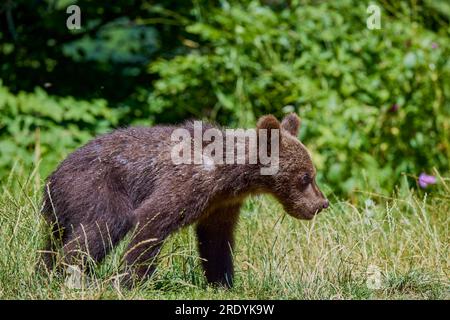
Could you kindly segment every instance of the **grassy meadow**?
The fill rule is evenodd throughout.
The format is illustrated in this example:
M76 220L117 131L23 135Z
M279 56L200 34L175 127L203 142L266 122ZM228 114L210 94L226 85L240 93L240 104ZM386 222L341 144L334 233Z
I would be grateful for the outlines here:
M0 299L449 299L450 127L450 2L433 0L342 0L338 1L292 0L160 1L19 0L0 3ZM261 115L272 114L280 120L288 113L296 112L302 120L298 137L309 149L317 169L317 181L332 205L311 221L300 221L286 215L277 201L265 196L247 199L236 234L234 289L227 290L206 285L192 226L170 237L161 251L159 267L153 278L131 291L116 285L121 274L127 238L79 284L71 274L37 272L36 268L48 231L39 212L45 178L68 154L94 137L117 128L181 123L190 118L215 123L228 128L254 128Z
M119 273L126 240L102 263L96 266L93 275L78 288L72 288L64 275L56 273L48 274L36 271L39 250L43 247L46 232L39 213L42 181L33 174L12 173L7 181L0 188L0 299L449 299L449 244L450 178L439 176L437 185L425 192L400 186L392 198L361 191L355 204L331 197L331 207L311 221L299 221L286 215L274 200L264 196L252 198L246 202L237 231L237 242L235 252L235 287L230 290L210 287L205 283L196 249L195 235L191 226L168 239L162 251L158 270L151 280L132 290L122 289L114 283Z

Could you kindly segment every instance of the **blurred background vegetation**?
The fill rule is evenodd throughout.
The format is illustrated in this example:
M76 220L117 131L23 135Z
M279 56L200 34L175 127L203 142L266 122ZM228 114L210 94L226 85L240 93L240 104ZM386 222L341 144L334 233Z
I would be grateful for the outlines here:
M285 112L296 111L303 119L300 137L311 150L318 169L320 182L339 195L348 196L359 190L390 193L404 174L415 178L422 172L448 172L450 153L450 41L450 3L444 0L376 1L320 1L308 0L276 1L136 1L3 0L0 4L0 181L7 179L12 169L30 171L38 164L43 178L70 152L95 135L121 126L179 122L186 118L209 119L228 126L252 126L260 115L271 113L281 118ZM66 28L66 7L76 3L81 9L81 29L71 31ZM366 25L368 3L378 4L381 9L381 30L369 30Z

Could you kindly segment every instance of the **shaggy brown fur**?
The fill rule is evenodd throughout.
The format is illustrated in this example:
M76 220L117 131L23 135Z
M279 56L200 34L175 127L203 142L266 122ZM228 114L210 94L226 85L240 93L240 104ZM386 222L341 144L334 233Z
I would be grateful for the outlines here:
M315 170L308 151L297 139L300 120L295 114L290 114L280 124L274 116L264 116L258 122L257 129L280 129L279 172L274 175L260 175L260 164L223 164L206 171L202 165L174 165L169 153L174 143L170 138L175 126L157 126L150 128L133 128L121 129L96 138L67 157L48 179L44 195L43 215L53 227L53 235L44 254L44 260L50 269L54 264L54 253L61 245L64 255L64 262L71 265L80 263L80 252L87 252L93 260L100 261L130 230L135 231L125 256L129 280L147 278L154 270L154 261L166 236L196 221L199 249L208 282L231 286L233 277L232 251L233 247L233 232L242 202L247 195L258 193L270 193L278 199L289 214L297 218L310 219L319 211L328 206L328 202L315 184ZM183 127L193 132L192 123L188 122Z

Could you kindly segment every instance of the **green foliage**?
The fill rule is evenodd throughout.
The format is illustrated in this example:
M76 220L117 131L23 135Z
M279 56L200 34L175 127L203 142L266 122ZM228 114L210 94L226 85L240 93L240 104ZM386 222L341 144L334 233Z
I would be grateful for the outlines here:
M446 98L450 95L449 27L443 24L435 32L409 18L419 8L405 7L398 8L396 17L382 11L382 30L366 29L367 3L350 1L310 2L276 11L253 0L248 4L227 3L204 16L202 20L188 25L186 30L199 40L199 47L190 54L156 62L149 69L159 76L148 101L153 111L175 113L179 117L191 116L206 117L236 124L251 124L261 114L273 113L281 117L285 111L296 110L303 119L301 138L313 151L318 170L335 191L348 193L356 189L391 190L403 172L415 175L435 167L445 171L449 168L450 149L449 102ZM449 19L450 13L442 5L445 17ZM425 5L419 9L428 10Z
M81 99L103 98L108 100L111 108L125 103L136 103L138 99L135 95L143 88L147 88L153 77L146 72L146 65L156 57L170 55L175 50L180 53L180 37L183 33L179 15L165 17L175 10L188 14L192 4L171 0L158 1L158 6L143 0L124 0L108 2L85 0L17 0L11 1L0 1L0 77L12 92L16 93L22 90L30 92L37 86L52 85L45 88L51 95L72 96ZM66 20L70 15L65 11L69 5L78 5L81 11L81 29L69 31L66 27ZM130 119L124 115L124 120Z
M102 133L117 124L120 113L116 110L108 108L105 100L95 100L90 102L74 99L70 97L58 98L49 96L41 89L36 89L34 93L28 93L22 92L16 95L11 94L0 82L0 151L0 172L5 175L18 160L29 169L37 165L41 157L46 159L41 164L43 173L47 174L73 149L86 142L96 134Z
M253 126L260 115L270 113L282 117L286 112L297 111L303 120L300 137L312 151L321 184L326 183L335 193L349 195L356 189L390 192L403 173L414 176L437 169L444 173L449 170L450 148L450 61L450 6L444 1L380 1L382 30L369 30L366 26L368 1L232 1L180 3L172 0L161 1L156 5L136 0L123 0L107 5L86 0L75 1L82 9L82 30L69 32L65 27L67 1L43 1L47 4L39 7L33 0L22 0L0 4L0 16L9 22L0 31L0 77L3 81L0 91L0 180L19 159L28 165L42 156L41 174L45 175L70 151L95 134L117 126L179 121L190 117L205 118L233 126Z

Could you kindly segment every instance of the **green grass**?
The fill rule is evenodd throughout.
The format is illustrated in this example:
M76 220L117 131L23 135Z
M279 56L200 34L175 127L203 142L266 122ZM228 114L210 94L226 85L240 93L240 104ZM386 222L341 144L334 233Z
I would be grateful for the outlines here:
M40 200L39 179L14 175L3 184L0 193L0 299L449 299L449 220L450 202L448 178L440 178L438 185L431 188L428 193L401 187L392 198L366 193L358 194L359 205L334 199L330 208L312 221L300 221L284 214L282 209L273 199L266 197L251 198L246 202L237 231L237 243L235 253L236 286L230 290L214 288L206 285L201 269L192 227L170 237L164 247L158 269L152 280L131 291L116 287L113 280L120 272L120 264L126 243L122 243L104 262L95 268L95 273L81 289L70 289L61 274L43 274L36 271L38 252L43 246L46 232L39 213ZM374 289L367 285L368 274L374 267L380 271L380 288Z

